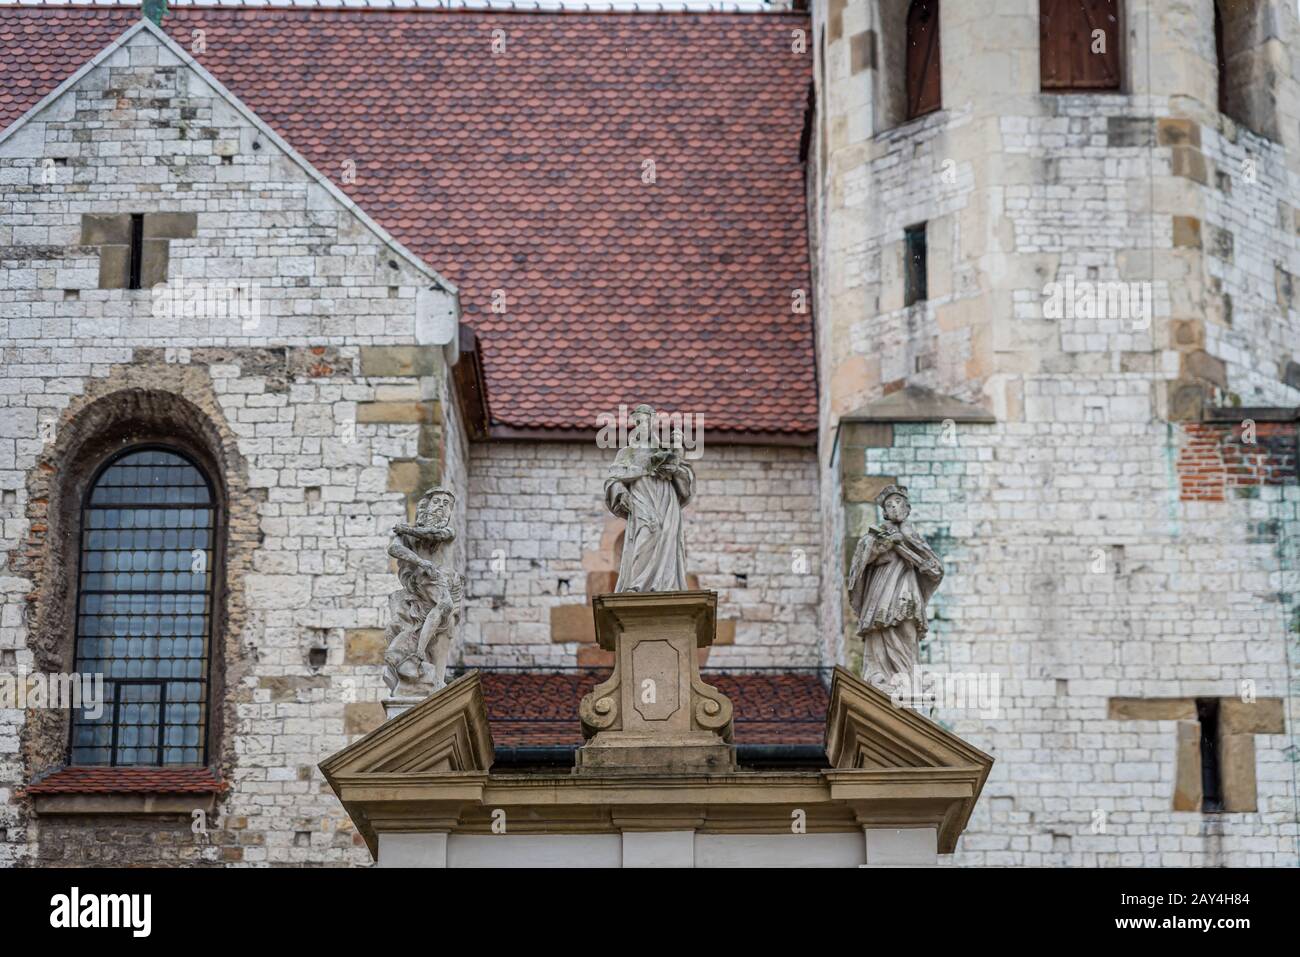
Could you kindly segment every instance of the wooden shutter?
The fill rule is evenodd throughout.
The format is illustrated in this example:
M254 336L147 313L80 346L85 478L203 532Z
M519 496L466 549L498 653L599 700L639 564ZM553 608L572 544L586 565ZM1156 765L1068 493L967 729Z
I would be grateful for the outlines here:
M1040 0L1040 77L1042 90L1115 90L1120 88L1120 57L1119 0ZM1105 52L1093 53L1093 32L1100 29L1105 35Z
M937 110L941 107L941 91L939 21L939 0L913 0L909 8L907 20L906 93L908 120Z

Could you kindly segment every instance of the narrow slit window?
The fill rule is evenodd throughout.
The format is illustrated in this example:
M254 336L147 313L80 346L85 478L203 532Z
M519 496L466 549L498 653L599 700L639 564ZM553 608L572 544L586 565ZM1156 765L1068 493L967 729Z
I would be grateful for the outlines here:
M129 264L128 289L140 289L142 275L144 220L143 214L131 214L130 231Z
M928 299L927 280L927 252L926 223L905 228L904 244L905 266L905 307Z
M1202 781L1202 811L1207 812L1219 812L1223 810L1223 800L1218 747L1218 727L1219 703L1217 699L1198 699L1196 703L1198 719L1200 727L1200 746Z

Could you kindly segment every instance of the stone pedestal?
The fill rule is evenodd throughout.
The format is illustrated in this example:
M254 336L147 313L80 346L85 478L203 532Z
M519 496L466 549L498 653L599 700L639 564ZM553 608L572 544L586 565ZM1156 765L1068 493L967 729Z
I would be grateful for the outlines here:
M597 639L601 648L616 652L613 675L582 699L579 711L584 734L589 740L577 753L575 773L725 773L735 770L731 701L700 678L697 651L712 644L716 629L716 593L707 591L624 593L597 596L593 602Z
M389 697L382 700L386 720L391 720L427 699L418 697L408 696L410 697Z

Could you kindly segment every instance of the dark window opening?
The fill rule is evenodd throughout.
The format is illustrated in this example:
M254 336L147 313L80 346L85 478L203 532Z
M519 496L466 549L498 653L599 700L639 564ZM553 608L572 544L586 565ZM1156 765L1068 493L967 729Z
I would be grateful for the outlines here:
M1223 810L1221 778L1218 750L1218 729L1219 701L1215 699L1198 699L1196 703L1198 720L1200 725L1200 743L1202 786L1203 797L1202 812L1219 812Z
M128 289L140 289L142 272L144 219L143 214L131 214L130 229L129 264Z
M927 300L927 256L926 223L905 228L904 246L905 262L905 306L910 306L917 302Z
M906 30L907 43L906 60L906 119L912 119L941 109L941 68L938 0L913 0L908 10Z
M103 708L83 707L72 714L71 757L73 765L193 765L206 763L209 643L217 504L208 478L185 456L164 447L137 447L113 457L93 481L82 509L75 645L75 672L103 676Z
M1216 58L1218 72L1217 81L1217 108L1220 113L1228 114L1228 66L1225 53L1224 28L1219 2L1215 0L1213 4L1214 16L1214 31Z
M1121 41L1118 0L1040 0L1040 86L1043 91L1091 91L1118 90L1121 85L1119 52Z

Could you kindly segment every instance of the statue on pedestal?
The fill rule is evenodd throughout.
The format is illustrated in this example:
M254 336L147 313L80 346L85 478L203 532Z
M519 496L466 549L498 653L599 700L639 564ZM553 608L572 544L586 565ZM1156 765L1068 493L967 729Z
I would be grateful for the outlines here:
M383 676L393 698L424 698L445 686L445 671L459 618L465 579L452 566L451 545L455 535L450 523L456 495L447 488L437 487L428 490L417 505L415 524L395 524L388 554L398 561L398 577L402 587L390 594Z
M943 577L943 567L937 555L907 521L911 508L905 486L889 485L875 498L885 521L868 529L856 546L848 578L850 604L858 620L857 634L864 638L863 679L888 694L891 685L904 680L911 685L917 668L920 641L927 629L926 605Z
M647 405L639 405L631 412L628 444L618 452L605 481L605 504L610 513L627 520L622 557L615 592L656 592L686 590L685 554L681 511L694 493L694 472L682 456L682 433L675 430L666 448L659 442L655 425L655 410Z

